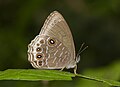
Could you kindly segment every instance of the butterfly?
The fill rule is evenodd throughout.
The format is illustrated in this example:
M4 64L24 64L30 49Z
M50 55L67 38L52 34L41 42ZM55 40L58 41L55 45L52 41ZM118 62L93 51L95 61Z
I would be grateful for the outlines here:
M59 69L63 70L65 68L69 69L70 68L74 68L74 72L76 75L77 65L77 64L80 60L80 55L78 55L76 56L75 52L75 48L73 38L69 27L62 15L57 11L54 11L49 15L44 23L43 27L42 27L40 32L31 42L28 46L28 59L34 68L43 69Z

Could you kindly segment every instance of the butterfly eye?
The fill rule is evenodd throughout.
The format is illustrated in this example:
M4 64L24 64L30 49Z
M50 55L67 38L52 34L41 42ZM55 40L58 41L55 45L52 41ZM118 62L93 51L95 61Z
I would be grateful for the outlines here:
M37 53L38 52L41 52L43 50L41 49L43 48L40 47L36 48Z
M42 57L43 59L43 55L40 53L39 52L36 56L36 57L39 61Z

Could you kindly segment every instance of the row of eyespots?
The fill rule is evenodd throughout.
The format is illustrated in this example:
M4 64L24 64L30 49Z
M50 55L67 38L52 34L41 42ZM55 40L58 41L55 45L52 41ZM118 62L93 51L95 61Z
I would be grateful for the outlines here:
M42 38L39 42L40 43L35 44L37 45L36 52L38 52L36 55L36 59L39 60L39 65L41 66L42 65L42 61L41 61L43 58L43 53L41 53L43 49L44 48L40 47L40 44L45 44L45 42Z
M40 44L45 44L45 41L43 39L39 41L40 43L39 45L39 43L35 45L37 45L36 52L39 52L36 54L36 58L38 61L39 66L42 66L43 61L42 61L44 58L44 54L42 53L43 49L41 45L40 47ZM47 40L48 44L46 45L50 46L54 46L56 44L56 40L52 38L48 38Z
M36 54L36 58L38 61L37 60L36 65L42 66L43 64L43 60L44 56L42 52L43 50L43 48L39 45L41 44L45 44L45 40L43 39L42 39L38 42L40 43L35 44L37 45L36 52L39 52Z

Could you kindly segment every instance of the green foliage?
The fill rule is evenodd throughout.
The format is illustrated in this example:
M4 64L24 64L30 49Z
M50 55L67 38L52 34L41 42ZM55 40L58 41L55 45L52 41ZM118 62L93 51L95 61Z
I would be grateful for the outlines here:
M72 78L70 78L75 76L75 75L70 73L57 71L58 70L42 70L28 69L27 70L23 69L10 69L6 70L2 72L0 72L0 80L27 80L32 81L47 80L72 80Z
M111 86L120 86L120 82L119 82L112 80L105 79L96 77L94 76L89 76L91 77L82 75L77 75L77 76L87 79L94 81L105 83L106 83ZM92 84L91 86L93 86Z
M89 87L87 86L92 87L99 87L97 86L104 87L111 87L108 85L114 86L116 84L118 87L120 84L120 83L118 83L114 82L118 80L119 80L120 72L120 61L117 61L113 63L108 66L95 69L91 69L85 70L83 73L87 76L88 76L92 77L87 79L99 80L97 81L93 81L82 79L81 78L78 82L78 86L76 87L79 87L79 85L82 87ZM99 82L104 82L108 84L110 85L102 84ZM110 79L115 80L113 81L110 80ZM103 79L100 79L101 78Z
M72 80L72 77L78 76L78 77L86 79L95 81L100 82L106 83L111 86L120 86L120 82L115 81L101 78L91 76L91 77L86 76L78 74L76 75L68 72L64 72L56 70L43 70L27 69L28 70L24 69L7 69L9 70L1 71L0 74L0 80L23 80L32 81L47 80L47 81L54 80Z

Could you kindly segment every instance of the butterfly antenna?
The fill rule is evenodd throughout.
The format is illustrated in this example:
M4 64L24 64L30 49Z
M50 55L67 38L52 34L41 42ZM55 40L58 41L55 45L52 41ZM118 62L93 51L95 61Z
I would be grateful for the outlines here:
M85 43L82 43L81 47L80 48L77 54L77 57L79 57L80 54L89 47L87 46L83 48L83 47ZM82 48L83 48L83 49Z

